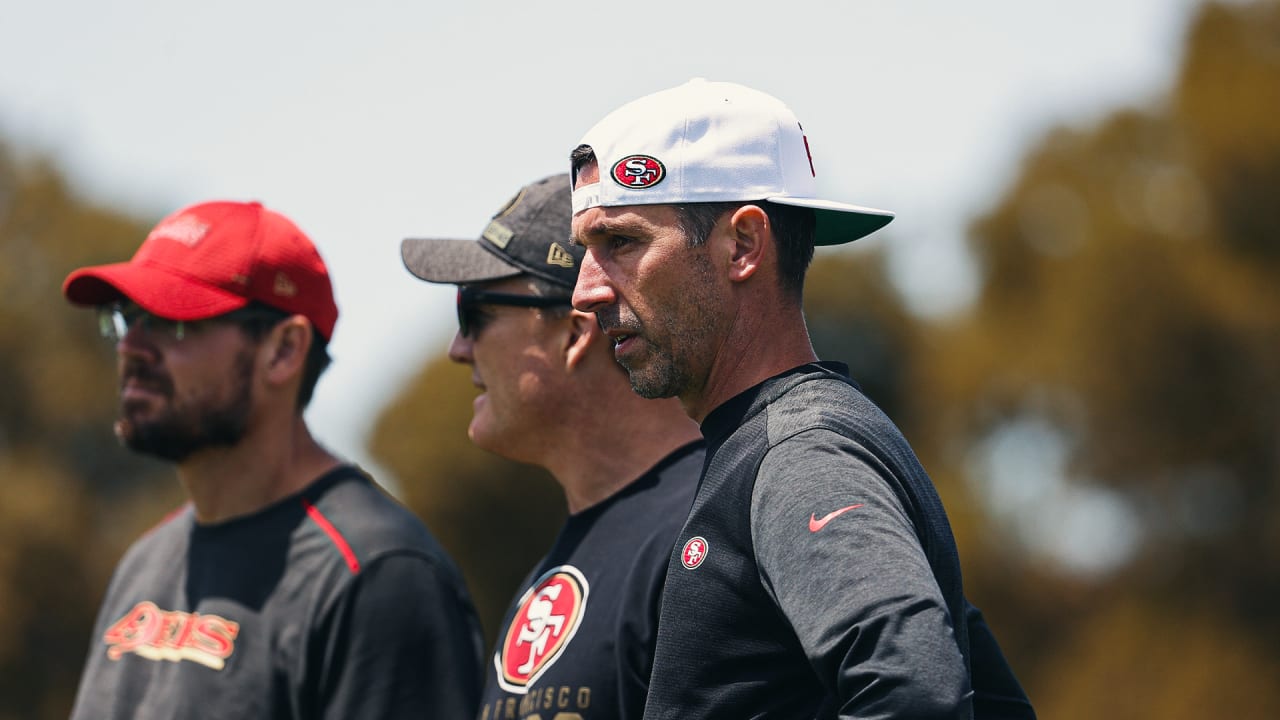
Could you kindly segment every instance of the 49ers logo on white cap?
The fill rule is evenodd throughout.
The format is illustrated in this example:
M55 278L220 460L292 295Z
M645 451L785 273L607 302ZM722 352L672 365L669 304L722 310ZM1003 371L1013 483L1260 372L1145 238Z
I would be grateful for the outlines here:
M612 166L611 174L615 182L628 189L641 189L651 187L662 181L665 177L665 168L661 162L652 156L638 154L624 157Z
M691 570L700 566L705 559L709 551L709 545L703 536L695 536L687 541L682 549L681 561L684 567Z
M585 609L588 593L588 583L580 571L571 565L561 565L545 572L521 598L504 639L494 656L499 685L509 692L523 694L559 658L580 625Z

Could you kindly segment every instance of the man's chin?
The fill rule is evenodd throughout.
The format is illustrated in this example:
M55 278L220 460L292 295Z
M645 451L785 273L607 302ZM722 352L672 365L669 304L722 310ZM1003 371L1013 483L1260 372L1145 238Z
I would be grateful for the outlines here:
M127 418L121 417L114 422L113 429L114 435L121 444L127 447L131 447L131 443L136 434L136 426Z
M176 432L174 426L162 423L148 422L124 416L116 420L113 430L120 444L132 452L170 462L180 463L188 458L196 451L211 444L211 443L182 432Z
M479 417L474 417L468 428L468 438L475 447L502 457L509 457L503 450L507 449L497 433Z
M488 449L491 444L491 438L482 426L473 421L468 428L468 439L475 445L483 449Z
M651 368L634 370L627 368L631 388L634 393L646 399L657 399L675 397L678 393L676 388L670 377L660 375Z

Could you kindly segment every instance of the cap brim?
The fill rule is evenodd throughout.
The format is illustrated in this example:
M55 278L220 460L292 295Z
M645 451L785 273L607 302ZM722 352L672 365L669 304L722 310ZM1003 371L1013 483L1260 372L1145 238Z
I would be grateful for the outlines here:
M814 209L816 217L815 245L835 245L847 243L866 236L886 226L896 216L892 212L837 202L808 198L780 197L770 197L766 200L773 203Z
M196 282L189 278L161 267L130 262L124 262L78 269L64 280L63 291L66 298L76 305L97 306L127 298L150 313L173 320L198 320L212 317L245 307L249 303L246 297Z
M405 267L418 278L433 283L463 284L489 281L516 276L524 272L521 268L503 260L474 240L436 239L409 238L402 241L401 252Z

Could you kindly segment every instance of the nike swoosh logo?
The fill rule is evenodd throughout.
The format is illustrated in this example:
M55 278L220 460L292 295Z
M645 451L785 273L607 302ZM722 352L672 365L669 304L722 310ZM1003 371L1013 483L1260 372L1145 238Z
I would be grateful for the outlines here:
M812 514L809 523L809 528L810 532L816 533L828 524L834 518L848 511L858 508L863 507L863 504L855 504L833 511L826 515L820 520L816 518L816 514Z

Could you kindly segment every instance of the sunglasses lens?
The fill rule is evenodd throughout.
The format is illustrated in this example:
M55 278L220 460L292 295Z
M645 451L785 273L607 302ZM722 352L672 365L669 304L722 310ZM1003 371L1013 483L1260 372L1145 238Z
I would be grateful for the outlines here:
M492 301L492 293L488 293L469 288L460 288L457 297L457 305L459 332L462 337L474 339L488 321L489 316L483 306Z
M461 287L457 291L456 304L456 309L459 332L460 335L465 338L470 336L469 305L466 295Z
M476 334L482 330L487 320L487 316L485 312L478 303L473 303L469 302L460 307L460 321L459 325L461 333L464 337L474 338Z
M99 331L102 337L112 342L121 342L133 327L138 326L145 333L152 337L177 340L182 340L185 336L187 323L183 321L175 321L158 317L135 307L123 307L119 305L112 305L99 309Z
M99 309L98 318L100 335L105 339L113 342L117 342L124 337L128 330L128 325L121 309L113 306Z
M457 310L459 333L462 337L474 337L492 317L484 308L488 306L499 306L533 308L545 308L571 305L570 298L566 296L544 296L498 292L493 292L460 286L457 293Z

